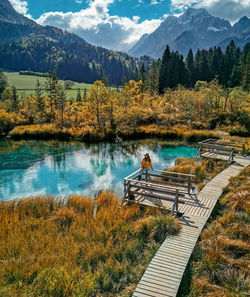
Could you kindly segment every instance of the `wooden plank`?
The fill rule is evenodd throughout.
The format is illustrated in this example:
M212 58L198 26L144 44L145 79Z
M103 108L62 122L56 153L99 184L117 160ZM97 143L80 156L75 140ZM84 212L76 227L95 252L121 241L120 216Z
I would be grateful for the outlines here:
M186 204L181 204L179 209L186 209L185 215L180 220L182 225L182 229L178 235L168 237L163 243L146 270L134 293L133 297L148 297L161 297L165 296L172 297L176 296L185 269L201 231L205 224L224 188L228 184L230 176L236 176L243 167L232 165L227 169L226 169L206 185L198 195L197 200L191 200L185 197L183 199ZM156 200L169 205L170 202L164 200L164 194L162 194L157 196ZM244 158L244 162L237 158L236 160L243 166L246 166L250 164L250 160L246 161ZM153 198L144 199L147 200L153 200Z
M160 198L156 195L153 195L146 192L141 192L137 194L139 195L153 198ZM174 202L174 197L173 199L165 197L161 197L161 200L171 201ZM179 204L183 204L186 202L179 200L178 202ZM133 194L136 192L132 191L130 192Z

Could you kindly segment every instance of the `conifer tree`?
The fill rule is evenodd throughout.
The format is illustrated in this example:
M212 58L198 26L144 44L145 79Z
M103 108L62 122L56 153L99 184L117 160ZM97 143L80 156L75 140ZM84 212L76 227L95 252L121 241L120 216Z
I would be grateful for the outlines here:
M35 93L37 103L37 107L39 112L44 112L45 107L44 98L42 94L42 85L40 83L39 79L36 80Z
M163 54L163 55L160 67L159 76L159 92L161 95L164 91L164 87L165 89L168 85L169 87L169 77L168 68L168 64L170 60L170 50L168 44L167 46Z
M149 74L147 80L147 88L150 94L153 95L158 94L159 90L159 72L157 63L154 60L150 69L149 72Z
M77 102L81 102L81 92L79 87L78 90L76 100Z
M84 101L88 100L87 99L87 90L88 89L84 88L83 97Z
M48 96L50 101L50 106L51 112L52 114L54 110L54 106L58 103L56 102L57 100L59 88L58 85L58 79L54 70L53 72L50 71L49 70L48 77L45 82L45 88L47 91Z
M143 63L140 69L139 76L139 80L143 81L142 82L141 88L141 92L144 93L145 91L146 75L147 72L145 68L145 64Z
M17 93L17 90L15 86L13 86L12 89L12 111L19 111L19 97Z
M250 90L250 43L248 43L244 46L243 51L240 60L241 78L241 84L243 88L244 89L249 92Z
M1 70L0 71L0 99L1 101L3 91L4 91L7 85L7 78Z
M60 124L62 128L64 125L64 114L66 102L66 94L64 89L63 86L59 85L58 86L57 103L57 108L59 109L60 113Z
M196 82L195 79L195 71L194 58L192 49L190 47L190 49L186 58L185 63L186 67L189 72L190 78L190 85L193 86L194 86L195 82Z

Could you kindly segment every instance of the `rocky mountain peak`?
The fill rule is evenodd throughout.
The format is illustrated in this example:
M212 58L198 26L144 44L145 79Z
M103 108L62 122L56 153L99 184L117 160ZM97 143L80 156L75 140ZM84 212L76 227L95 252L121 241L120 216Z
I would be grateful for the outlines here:
M0 5L2 5L6 6L10 8L12 8L12 6L8 0L0 0Z

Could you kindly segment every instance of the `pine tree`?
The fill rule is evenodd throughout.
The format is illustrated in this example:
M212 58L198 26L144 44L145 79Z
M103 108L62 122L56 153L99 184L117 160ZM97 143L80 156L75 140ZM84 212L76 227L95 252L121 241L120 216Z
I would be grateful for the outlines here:
M165 88L168 87L169 87L169 77L168 68L168 64L170 60L170 50L168 44L167 46L163 54L163 55L160 67L159 76L159 93L161 94L163 93Z
M237 60L236 47L234 42L233 39L227 47L225 52L224 67L223 71L224 73L223 83L227 86L230 86L230 78L233 68L233 67L236 63Z
M84 88L83 98L86 103L87 97L87 90L88 89Z
M51 112L52 114L54 110L54 106L58 103L56 102L57 100L59 87L58 86L58 79L54 70L53 72L50 71L49 70L48 77L45 82L45 88L47 91L48 96L50 101L50 106Z
M39 112L44 112L45 107L44 98L42 94L42 87L40 83L39 79L36 80L35 93L37 103L37 107Z
M4 91L7 85L7 78L4 74L4 73L1 72L1 69L0 72L0 99L1 101L3 91Z
M64 125L64 114L66 102L66 94L64 89L63 86L59 85L58 84L57 105L58 110L59 108L60 114L60 124L62 128Z
M77 102L81 102L81 95L80 88L78 88L78 90L76 100Z
M195 82L196 82L195 75L195 71L194 58L192 49L190 47L190 49L186 58L185 63L186 67L189 72L190 78L190 85L193 86L194 86Z
M19 97L17 93L16 87L14 85L12 88L12 111L19 111Z
M139 76L139 80L143 81L142 82L141 88L141 92L144 93L145 91L146 75L147 72L145 68L145 64L143 63L140 69Z
M240 60L241 78L241 84L243 88L244 89L249 92L250 90L250 43L248 43L244 46L243 51Z
M217 77L220 84L224 83L223 82L223 78L224 72L223 74L224 60L224 55L220 47L214 47L213 52L212 61L211 59L210 69L212 78Z
M154 60L150 69L149 72L149 74L147 80L147 88L150 94L153 95L158 94L159 90L159 72L157 63Z

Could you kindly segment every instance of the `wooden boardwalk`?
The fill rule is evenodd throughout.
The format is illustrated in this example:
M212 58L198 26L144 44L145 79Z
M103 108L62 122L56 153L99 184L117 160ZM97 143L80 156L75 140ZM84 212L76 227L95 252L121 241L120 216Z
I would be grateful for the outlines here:
M250 159L239 157L234 157L235 163L231 165L211 180L199 193L196 198L194 197L186 198L186 204L179 204L179 211L184 213L180 220L183 227L177 236L168 237L163 243L152 260L142 277L132 297L164 297L173 297L177 295L178 290L183 274L200 234L210 215L217 201L221 195L224 187L228 185L230 178L238 175L242 169L250 164ZM148 202L144 195L143 197L138 198L152 205L152 199L148 198ZM160 197L158 203L170 203L167 201L160 201ZM214 156L220 158L222 156Z

